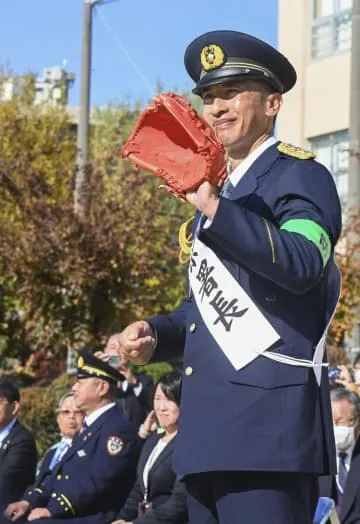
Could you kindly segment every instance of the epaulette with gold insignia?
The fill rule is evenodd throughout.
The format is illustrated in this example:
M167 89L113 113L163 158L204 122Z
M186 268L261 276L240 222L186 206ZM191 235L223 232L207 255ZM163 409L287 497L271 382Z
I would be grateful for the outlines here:
M293 157L304 160L307 159L314 159L316 156L316 154L312 152L296 146L287 143L281 142L277 147L278 151L287 155Z

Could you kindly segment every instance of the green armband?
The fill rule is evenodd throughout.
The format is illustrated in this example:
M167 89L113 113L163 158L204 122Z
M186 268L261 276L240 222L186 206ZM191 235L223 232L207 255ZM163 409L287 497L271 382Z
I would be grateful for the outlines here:
M309 219L291 219L281 225L280 229L300 234L304 236L314 244L315 244L320 252L323 262L324 267L330 258L332 248L329 236L323 228L315 222Z

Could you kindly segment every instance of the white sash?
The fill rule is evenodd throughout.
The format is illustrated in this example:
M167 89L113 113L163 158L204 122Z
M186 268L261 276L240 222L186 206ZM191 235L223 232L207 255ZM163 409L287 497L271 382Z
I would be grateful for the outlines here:
M313 367L317 381L320 385L322 367L327 365L322 362L324 356L326 333L336 308L337 300L333 307L331 316L321 337L315 349L313 360L302 359L267 351L281 337L253 301L210 248L203 244L197 236L194 241L189 268L189 278L191 289L199 311L206 326L225 355L237 371L241 369L261 355L285 364L298 366ZM340 274L338 270L338 277L340 282ZM340 293L340 286L337 299Z
M255 304L218 258L213 251L196 238L193 246L189 269L189 279L194 298L203 320L207 327L219 346L236 370L240 369L252 361L279 339L279 335Z

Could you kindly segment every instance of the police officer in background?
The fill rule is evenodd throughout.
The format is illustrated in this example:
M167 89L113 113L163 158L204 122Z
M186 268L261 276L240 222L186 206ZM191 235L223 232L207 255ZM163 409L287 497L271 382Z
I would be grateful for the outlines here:
M107 352L96 352L95 356L108 363L122 374L124 379L118 382L117 401L124 416L128 418L137 434L140 426L144 421L149 413L152 409L153 391L153 380L151 376L144 374L136 373L132 371L124 357L117 354L115 349L107 347Z
M77 380L73 387L76 407L85 413L84 425L79 435L75 436L69 449L42 482L28 488L20 501L10 504L3 513L11 521L16 521L28 515L27 520L35 522L60 523L64 520L70 524L84 524L92 522L92 517L98 513L112 510L119 511L133 485L135 477L137 445L135 435L129 422L122 415L116 403L116 383L123 378L119 372L93 355L90 351L84 350L80 353L77 365Z
M339 275L332 254L341 231L341 210L334 182L327 169L315 161L312 153L278 141L274 136L274 125L282 104L282 94L290 90L296 82L296 71L284 56L264 42L246 34L233 31L214 31L200 36L190 43L185 53L185 66L203 103L203 115L223 142L228 154L228 178L221 191L205 182L186 197L196 210L193 232L193 245L189 268L190 294L176 310L144 321L137 321L109 339L131 362L140 363L171 358L184 352L184 376L182 389L181 416L174 458L176 471L187 484L190 524L233 524L241 522L252 524L311 524L317 497L317 475L335 472L336 465L327 376L322 370L324 355L324 334L337 302L339 291Z

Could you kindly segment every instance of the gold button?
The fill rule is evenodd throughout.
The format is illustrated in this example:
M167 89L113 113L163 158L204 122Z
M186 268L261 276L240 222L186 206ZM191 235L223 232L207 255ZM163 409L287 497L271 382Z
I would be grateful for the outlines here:
M190 366L188 366L187 368L186 366L185 373L187 376L191 376L193 373L193 368Z
M189 326L189 330L191 333L195 332L196 328L196 324L194 323L193 323Z

